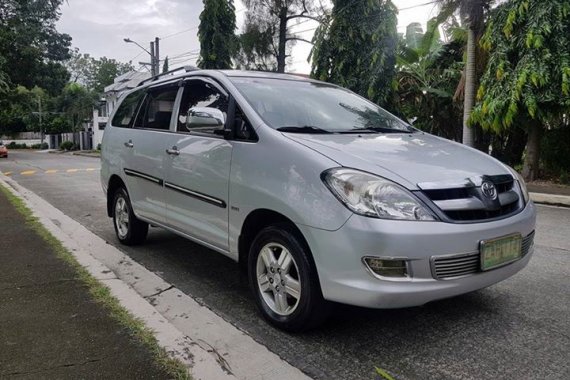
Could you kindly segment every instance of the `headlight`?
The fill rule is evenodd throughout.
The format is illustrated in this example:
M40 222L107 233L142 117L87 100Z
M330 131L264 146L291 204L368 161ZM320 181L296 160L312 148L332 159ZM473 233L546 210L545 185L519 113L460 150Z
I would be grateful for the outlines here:
M529 195L527 187L525 182L522 176L515 170L509 166L507 166L509 170L510 170L514 177L518 182L524 199L525 205L529 202Z
M336 168L324 172L322 177L324 182L338 199L351 210L357 214L379 218L405 220L428 221L437 220L431 211L417 200L413 194L399 185L381 177L352 169Z

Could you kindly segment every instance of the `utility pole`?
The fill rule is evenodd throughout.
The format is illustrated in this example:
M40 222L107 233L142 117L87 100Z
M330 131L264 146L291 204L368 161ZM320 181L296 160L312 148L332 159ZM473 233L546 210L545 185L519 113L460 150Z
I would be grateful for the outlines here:
M38 97L39 113L39 121L41 140L41 144L43 147L44 141L44 133L42 123L42 107L41 96ZM42 148L40 147L40 149L44 149Z
M160 67L160 63L159 44L159 38L157 37L155 37L155 74L158 75L161 73Z
M156 64L155 48L154 43L152 40L150 43L151 68L151 76L153 77L157 75Z

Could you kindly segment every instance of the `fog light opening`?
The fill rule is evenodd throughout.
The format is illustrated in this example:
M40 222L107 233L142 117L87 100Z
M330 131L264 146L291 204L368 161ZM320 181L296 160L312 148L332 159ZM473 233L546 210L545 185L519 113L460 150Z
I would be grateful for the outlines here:
M395 279L400 278L408 278L409 274L407 262L405 259L382 258L376 257L364 257L363 261L369 271L376 276Z

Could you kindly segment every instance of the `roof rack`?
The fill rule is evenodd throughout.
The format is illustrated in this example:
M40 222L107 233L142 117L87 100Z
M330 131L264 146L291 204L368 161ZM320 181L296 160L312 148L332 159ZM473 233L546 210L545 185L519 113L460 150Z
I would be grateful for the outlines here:
M169 75L172 75L180 71L189 72L200 70L200 69L194 66L188 65L186 66L180 67L151 77L147 79L146 79L139 84L139 86L149 82L152 82L162 78Z

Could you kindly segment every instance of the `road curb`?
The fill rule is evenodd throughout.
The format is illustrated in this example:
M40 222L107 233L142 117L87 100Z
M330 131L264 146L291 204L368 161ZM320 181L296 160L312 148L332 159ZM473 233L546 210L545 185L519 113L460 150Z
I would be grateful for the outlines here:
M188 296L105 241L31 191L4 175L0 175L0 184L4 186L27 205L38 219L74 256L79 263L94 277L110 289L113 296L132 314L143 321L148 328L152 330L159 344L172 356L186 365L194 379L261 379L270 378L275 380L286 379L309 379L306 375L271 352L264 346L256 342L252 338Z
M552 194L540 193L530 192L529 194L531 199L534 203L541 204L551 205L555 206L570 207L570 196Z

